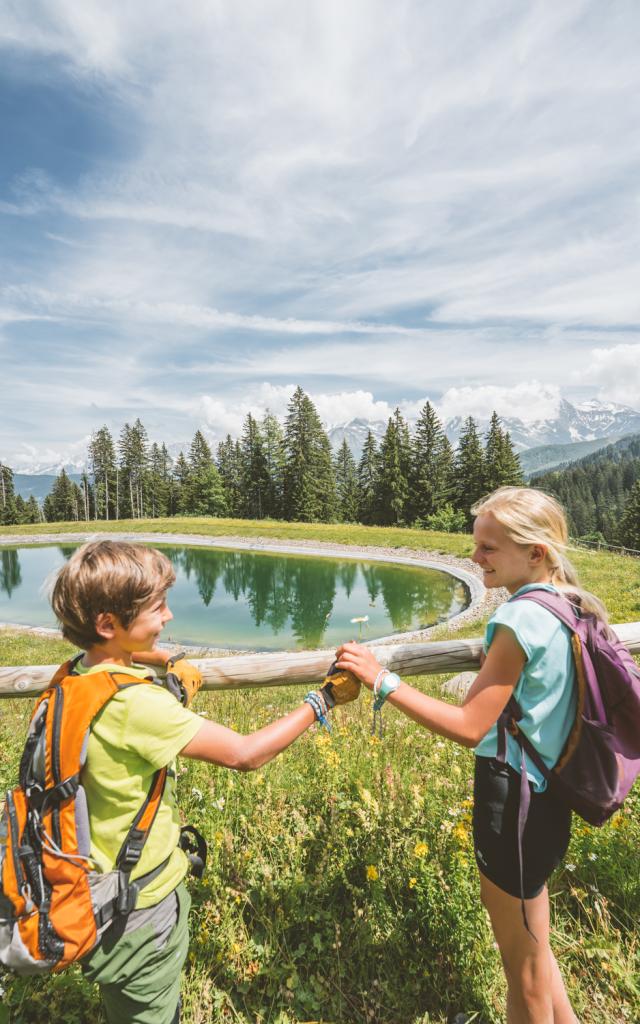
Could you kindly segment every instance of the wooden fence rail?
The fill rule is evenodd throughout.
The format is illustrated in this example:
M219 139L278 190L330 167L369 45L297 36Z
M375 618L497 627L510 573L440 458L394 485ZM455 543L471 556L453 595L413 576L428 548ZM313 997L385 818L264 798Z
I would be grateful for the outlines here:
M202 659L192 659L202 673L206 690L229 690L246 688L314 684L323 676L333 659L333 649L297 652L258 654ZM477 638L464 640L450 640L438 642L386 644L382 645L368 644L381 664L401 674L412 676L454 673L477 669L483 640ZM57 665L0 668L0 698L32 696L45 690ZM615 632L632 653L640 654L640 622L615 625Z

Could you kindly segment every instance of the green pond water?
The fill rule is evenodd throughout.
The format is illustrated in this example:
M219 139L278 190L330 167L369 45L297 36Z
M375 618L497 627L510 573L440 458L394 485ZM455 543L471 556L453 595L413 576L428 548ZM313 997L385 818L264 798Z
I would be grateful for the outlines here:
M237 650L281 650L334 646L347 639L371 639L430 625L448 618L465 608L470 598L464 584L447 573L423 568L377 562L162 545L162 549L172 561L178 578L168 597L174 619L164 629L163 640ZM73 545L0 549L0 621L37 626L56 626L47 598L47 582L76 549ZM369 616L366 623L352 623L350 619Z

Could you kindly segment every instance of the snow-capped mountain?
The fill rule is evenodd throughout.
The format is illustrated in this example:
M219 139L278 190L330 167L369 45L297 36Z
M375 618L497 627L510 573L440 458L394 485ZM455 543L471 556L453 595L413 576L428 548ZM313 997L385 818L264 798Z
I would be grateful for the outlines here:
M616 439L626 434L640 433L640 412L629 407L610 402L603 402L595 399L575 405L565 399L561 399L557 417L530 422L508 417L500 419L504 430L508 430L516 450L520 451L544 445L567 444L604 438ZM333 448L337 449L345 438L356 460L360 457L367 433L370 429L378 442L386 431L386 423L378 421L369 423L365 420L358 418L330 430L329 435ZM455 445L464 426L464 417L456 417L446 422L445 429L448 438ZM489 425L489 420L475 419L480 433L485 433Z

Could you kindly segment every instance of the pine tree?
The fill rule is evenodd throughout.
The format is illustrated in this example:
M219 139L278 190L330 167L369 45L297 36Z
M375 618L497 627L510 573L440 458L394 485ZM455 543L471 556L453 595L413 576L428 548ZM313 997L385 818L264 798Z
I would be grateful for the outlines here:
M379 460L378 451L375 439L371 431L368 432L358 467L358 476L359 498L358 513L359 521L365 524L371 524L375 522L376 500L378 481Z
M39 523L43 521L43 515L37 500L34 495L31 495L26 504L25 516L26 514L25 522L31 524Z
M358 471L351 451L345 439L337 453L334 460L334 468L335 472L338 514L340 521L353 523L358 521L359 490L358 483Z
M284 435L285 463L284 474L284 514L286 519L298 521L330 521L336 514L335 480L330 442L323 428L314 405L299 386L289 402Z
M83 497L79 487L70 479L64 467L54 482L51 492L45 498L43 508L44 515L47 522L77 521L83 517L84 509Z
M284 449L284 437L282 429L276 417L267 410L262 421L261 426L268 479L268 489L264 500L265 516L271 518L282 518L283 505L284 471L285 460Z
M265 504L269 499L270 483L263 438L259 425L250 412L244 422L242 438L240 445L241 459L241 513L244 518L261 519L266 515Z
M94 510L95 518L107 520L117 518L116 495L116 476L117 472L115 450L113 439L107 427L103 426L91 436L88 453L90 470L93 480L93 486L95 497Z
M422 521L441 510L447 502L451 493L453 473L453 453L440 421L430 403L426 402L418 419L412 443L410 487L410 519Z
M242 502L241 455L239 444L233 441L230 434L227 434L225 441L219 443L216 455L216 463L225 491L227 503L228 515L232 517L237 517L241 515Z
M0 463L0 525L15 525L17 522L17 509L16 511L13 471L7 466Z
M172 471L172 461L165 444L159 445L155 442L151 448L150 455L149 478L149 491L150 513L153 518L162 517L172 514L172 492L173 488Z
M181 512L188 515L217 517L226 515L228 510L223 482L213 460L211 450L202 432L198 430L194 436L189 452L187 477L180 490L179 507Z
M502 429L501 422L495 410L492 415L485 445L485 480L484 491L489 493L502 486L521 486L524 480L519 459L513 448L510 435Z
M127 422L122 429L118 445L120 461L120 492L119 501L121 512L125 512L123 517L140 518L146 515L149 459L149 442L146 430L138 417L132 427Z
M454 465L455 507L464 512L468 526L472 524L471 508L486 492L486 475L483 450L475 421L472 417L468 417L459 439Z
M379 458L379 473L377 481L375 509L376 522L385 525L398 525L404 523L408 509L409 489L409 475L411 467L409 429L397 408L393 416L389 419L386 431L381 443Z
M621 541L623 545L640 552L640 479L638 479L633 486L629 495L620 524L619 532Z

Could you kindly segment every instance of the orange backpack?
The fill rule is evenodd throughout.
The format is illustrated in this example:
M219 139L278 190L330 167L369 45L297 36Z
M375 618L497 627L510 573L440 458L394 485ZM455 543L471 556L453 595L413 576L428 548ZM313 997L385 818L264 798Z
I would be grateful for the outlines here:
M163 795L168 767L159 769L119 851L114 871L99 873L90 857L89 811L81 778L92 720L118 691L130 686L158 683L152 675L143 679L108 671L87 675L72 674L80 657L61 666L35 705L19 770L19 785L8 791L0 825L0 963L22 975L61 970L91 951L116 915L127 914L134 908L138 892L160 874L168 862L168 857L147 874L131 882L130 876L140 858Z

